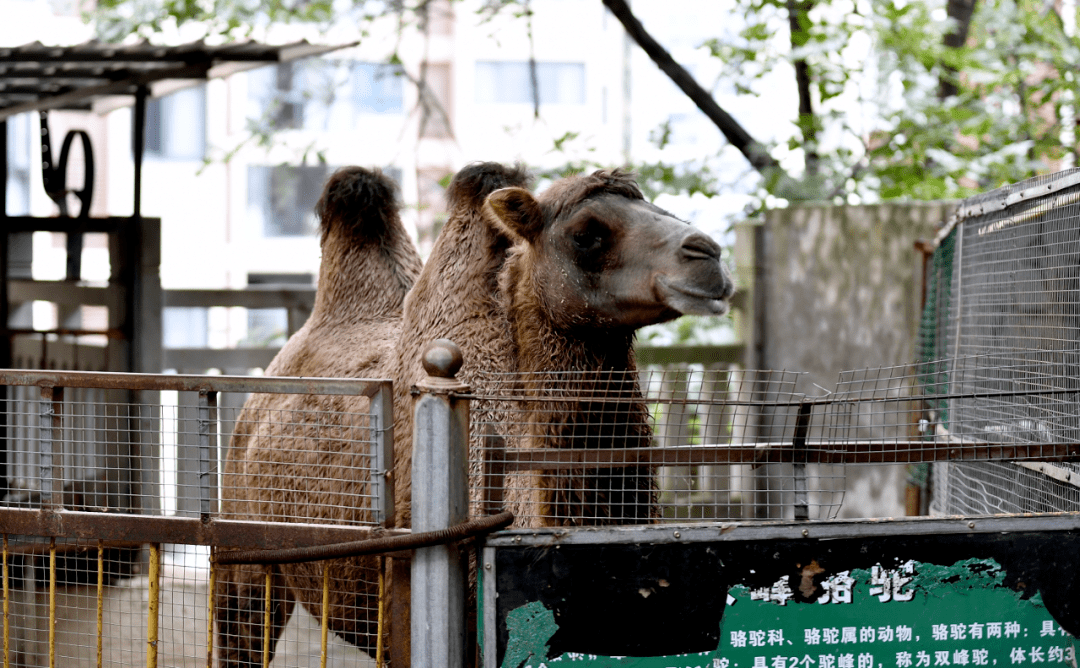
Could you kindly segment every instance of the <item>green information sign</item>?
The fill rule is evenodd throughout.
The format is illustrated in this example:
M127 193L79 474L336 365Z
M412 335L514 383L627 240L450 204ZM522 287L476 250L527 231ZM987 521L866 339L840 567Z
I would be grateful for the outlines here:
M569 664L591 668L624 667L647 668L979 668L1052 668L1059 666L1077 668L1075 641L1046 610L1039 592L1027 597L1005 585L1005 571L994 559L967 559L947 566L911 561L840 572L823 579L817 562L801 565L800 575L779 577L772 585L752 588L739 584L730 587L720 624L719 645L714 651L659 657L602 656L568 652L549 658L548 642L560 628L554 613L537 600L510 611L505 621L510 636L500 668L547 668Z

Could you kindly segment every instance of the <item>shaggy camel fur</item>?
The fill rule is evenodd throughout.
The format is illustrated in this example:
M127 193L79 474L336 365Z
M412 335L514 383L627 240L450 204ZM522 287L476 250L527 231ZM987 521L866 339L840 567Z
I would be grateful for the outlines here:
M400 220L395 186L389 178L376 171L352 167L337 171L328 181L315 210L321 222L322 260L315 303L309 320L288 342L266 370L268 375L381 378L398 336L403 300L421 271L421 260ZM371 522L364 512L367 482L354 479L367 460L366 426L356 430L333 422L341 416L367 412L367 398L258 394L251 397L237 421L224 474L222 514L243 519L350 523ZM230 566L222 575L216 588L217 647L222 666L261 666L264 587L264 570L258 566ZM365 650L374 650L374 622L354 617L355 607L368 607L377 594L377 561L333 561L331 572L333 596L331 614L337 635ZM322 565L317 563L275 568L270 653L292 611L297 591L306 607L318 617ZM309 422L301 427L282 424L290 414Z
M491 372L529 372L521 388L526 394L567 397L560 405L542 402L549 424L506 436L527 447L646 445L649 435L645 412L633 374L612 374L602 385L612 399L603 408L620 407L622 428L599 429L590 418L601 406L572 398L555 383L557 370L596 371L633 371L633 331L644 325L671 319L683 313L721 314L733 287L719 260L719 246L697 231L644 200L629 174L604 171L560 181L536 198L526 188L524 170L486 163L470 166L456 176L448 191L451 216L405 302L400 325L391 307L372 322L384 337L358 370L303 368L306 375L390 376L395 382L395 453L394 472L397 524L407 527L410 521L412 408L407 389L423 376L420 359L424 346L434 338L451 338L463 348L465 363L458 377L467 382ZM640 522L650 519L653 493L650 471L640 466L574 481L545 475L508 490L507 506L526 517L551 516L555 522L593 521ZM375 644L373 619L344 623L339 618L345 607L370 594L373 560L360 559L333 561L331 628L346 640L368 651ZM318 567L279 566L275 582L274 639L287 619L295 596L318 617ZM224 654L242 662L259 658L261 610L260 583L247 581L240 584L256 596L250 606L223 618L222 634L238 634ZM230 461L229 471L247 471L251 462L273 460L282 476L288 472L287 459L306 466L288 451L275 454L275 440L255 436L250 426L232 450L256 454ZM354 491L339 481L337 489L296 489L295 502L312 505L311 514L342 505ZM406 276L414 277L410 247L391 245L380 255L364 244L363 258L383 264L408 256ZM273 519L276 499L231 506L254 519ZM264 472L236 479L273 497L282 495ZM492 403L480 407L493 425L505 423L506 404ZM363 300L358 313L341 315L352 323L370 318ZM350 285L347 291L367 296L378 283ZM244 607L220 595L218 605ZM301 373L275 363L275 373ZM401 242L397 233L383 235L393 245ZM392 351L385 345L401 327ZM396 218L380 217L381 222L399 225ZM306 474L295 486L313 484ZM307 325L299 334L313 335Z
M450 215L434 245L419 279L405 301L402 330L396 349L396 367L391 377L395 380L395 442L409 447L395 448L395 507L399 526L411 526L411 487L413 398L409 395L410 388L426 376L422 364L423 353L428 343L437 338L450 339L460 347L465 363L456 378L470 384L481 371L512 369L512 350L507 344L509 337L498 293L498 278L510 246L510 240L483 215L483 203L489 194L506 187L528 188L531 180L522 166L509 167L496 163L474 163L460 170L450 182L446 196ZM478 402L471 408L474 421L493 423L506 412L505 402ZM479 458L470 455L470 479L479 474Z

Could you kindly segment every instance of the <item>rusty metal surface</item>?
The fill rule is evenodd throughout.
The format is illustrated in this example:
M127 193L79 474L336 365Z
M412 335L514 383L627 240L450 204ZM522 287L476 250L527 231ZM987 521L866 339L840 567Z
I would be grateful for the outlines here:
M266 64L279 63L329 52L350 45L319 46L303 41L280 45L262 44L248 41L217 45L207 44L201 41L167 46L144 43L121 45L92 40L78 45L62 46L44 45L38 42L0 48L0 81L8 85L0 91L0 119L24 112L49 109L94 109L100 112L116 104L112 97L134 95L138 87L168 80L186 80L194 82L246 70Z
M71 371L46 371L11 369L0 369L0 385L17 386L66 387L152 391L233 392L370 396L383 384L390 384L389 380L232 376L185 375L177 374L147 374Z
M34 536L81 541L102 540L107 544L138 544L154 542L194 545L213 545L222 549L302 548L368 539L376 534L380 536L397 536L410 534L408 530L385 530L361 526L258 522L214 519L204 523L198 518L170 517L72 511L45 511L3 508L0 512L0 532L12 536Z
M812 464L900 464L929 462L1028 459L1036 458L1048 461L1080 461L1080 443L997 444L973 442L953 443L933 449L927 448L927 441L894 441L886 443L870 441L840 443L823 441L807 441L803 451L789 443L764 442L753 445L725 445L678 446L662 448L614 448L602 450L508 449L499 452L497 464L507 471L615 468L635 464L664 465L689 465L789 463L796 462Z
M381 535L363 540L299 548L252 550L219 553L216 561L220 564L268 564L297 563L374 554L383 554L447 544L469 539L509 526L514 518L511 512L505 511L491 516L471 519L446 529L399 535Z
M730 522L706 524L674 524L641 526L513 529L493 534L486 539L485 547L579 545L650 544L814 538L824 540L886 536L925 536L955 534L1008 534L1016 532L1049 531L1080 531L1080 513L1035 513L1031 514L971 517L948 517L884 518L869 520L774 522Z

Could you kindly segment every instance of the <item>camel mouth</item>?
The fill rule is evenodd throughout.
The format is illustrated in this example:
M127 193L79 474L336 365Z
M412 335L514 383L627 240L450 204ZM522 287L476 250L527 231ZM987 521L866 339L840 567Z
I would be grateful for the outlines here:
M717 294L704 291L695 286L686 286L666 281L663 277L657 277L657 284L658 292L662 302L667 306L685 315L703 315L716 316L725 315L729 309L728 299L731 295L731 289L727 286L723 287Z

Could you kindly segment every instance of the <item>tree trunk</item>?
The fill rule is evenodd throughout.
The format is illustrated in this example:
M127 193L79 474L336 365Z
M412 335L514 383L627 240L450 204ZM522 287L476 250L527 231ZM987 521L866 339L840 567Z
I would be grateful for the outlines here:
M943 42L946 47L955 48L962 47L966 42L969 32L970 23L978 0L947 0L947 13L950 19L956 20L956 29L945 35ZM958 93L958 86L957 79L960 73L953 68L945 66L939 81L939 88L938 97L943 100Z

